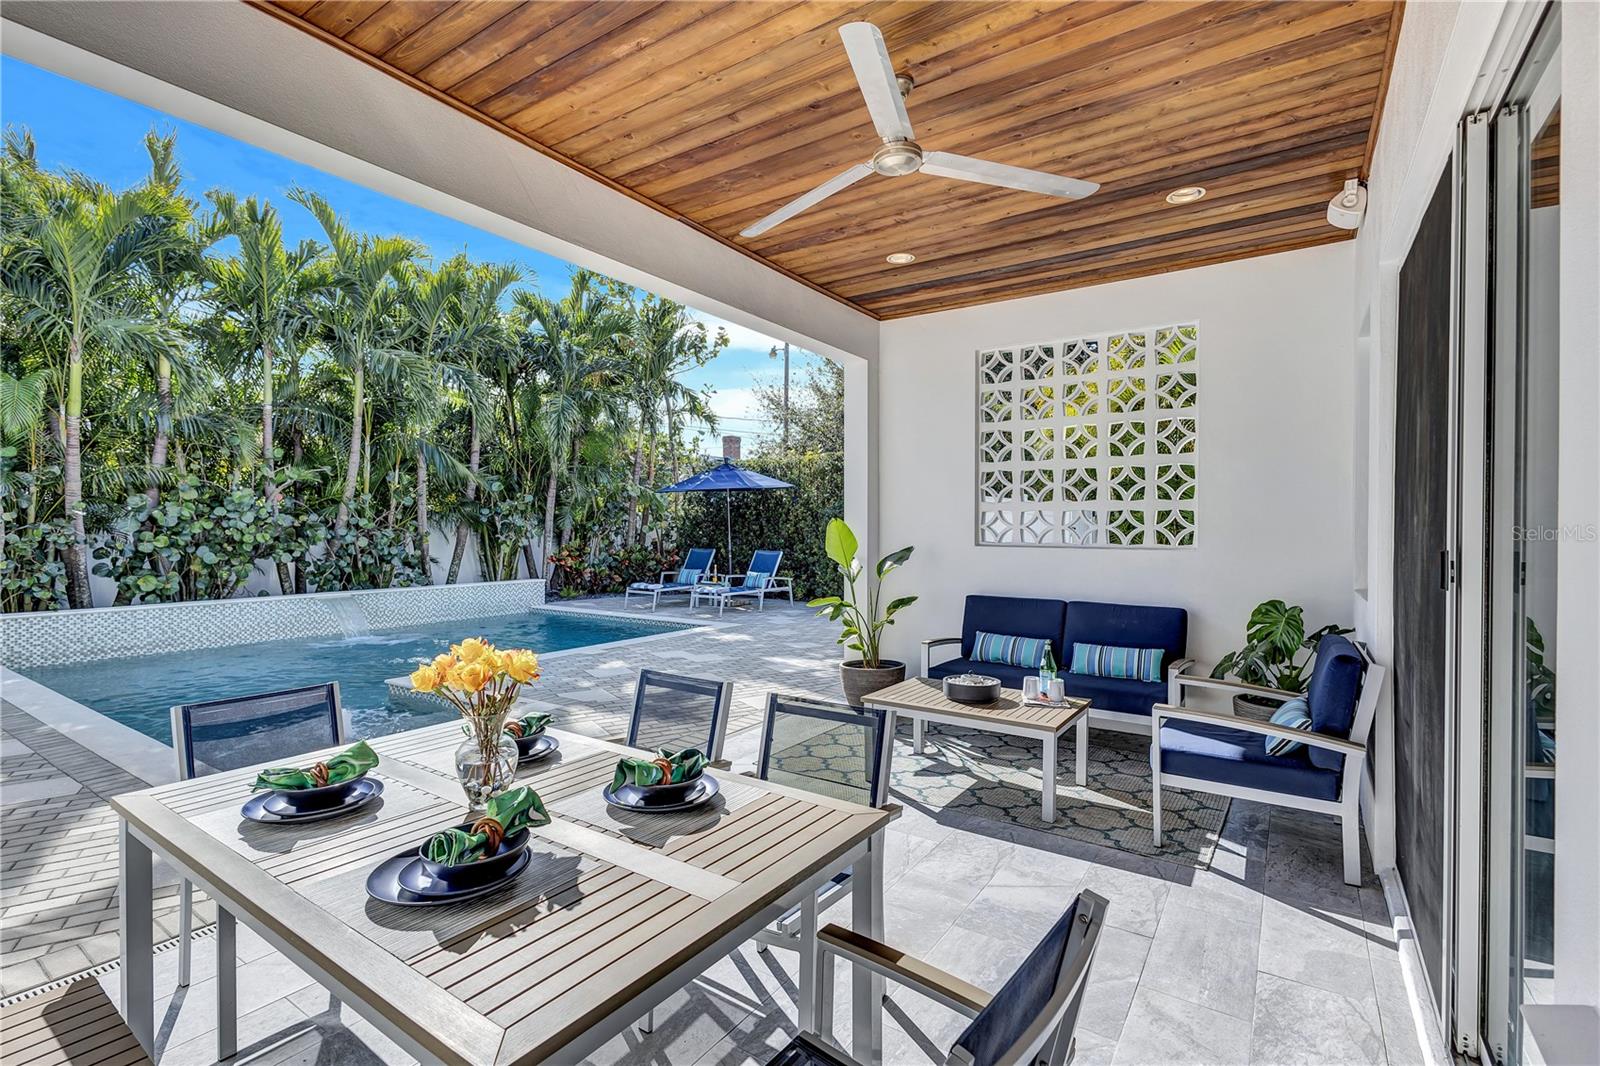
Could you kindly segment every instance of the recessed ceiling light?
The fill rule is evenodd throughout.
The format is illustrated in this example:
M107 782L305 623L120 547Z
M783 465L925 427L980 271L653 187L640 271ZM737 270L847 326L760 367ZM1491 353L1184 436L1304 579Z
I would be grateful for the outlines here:
M896 265L906 265L915 261L916 257L914 254L906 252L898 252L886 255L886 261L891 264Z
M1177 189L1167 194L1166 199L1169 203L1177 205L1193 203L1206 196L1206 191L1203 187L1195 186L1190 186Z

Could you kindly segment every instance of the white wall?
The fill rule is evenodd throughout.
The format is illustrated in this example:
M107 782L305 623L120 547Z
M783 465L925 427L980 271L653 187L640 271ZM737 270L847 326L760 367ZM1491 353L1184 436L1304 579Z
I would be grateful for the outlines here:
M1305 605L1310 623L1349 622L1353 573L1350 525L1354 337L1350 322L1352 244L1340 244L1060 293L883 323L879 363L880 547L887 550L913 543L917 552L893 589L922 597L890 631L889 653L914 662L918 639L959 633L963 597L972 591L1184 606L1190 611L1190 653L1209 662L1238 644L1250 609L1263 599L1282 598ZM1188 321L1200 322L1200 406L1196 546L1190 549L1022 547L979 547L974 544L975 354L979 348Z

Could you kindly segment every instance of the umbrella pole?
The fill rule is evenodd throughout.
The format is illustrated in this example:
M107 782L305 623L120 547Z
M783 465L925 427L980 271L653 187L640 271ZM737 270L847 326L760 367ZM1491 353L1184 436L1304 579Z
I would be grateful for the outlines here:
M727 554L725 566L728 568L726 572L731 576L731 568L733 559L732 552L731 525L731 490L724 490L725 502L726 531L727 541Z

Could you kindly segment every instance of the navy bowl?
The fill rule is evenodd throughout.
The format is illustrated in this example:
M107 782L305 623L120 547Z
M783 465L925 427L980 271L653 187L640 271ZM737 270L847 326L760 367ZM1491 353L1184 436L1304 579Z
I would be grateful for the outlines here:
M546 732L546 727L542 727L530 735L514 737L517 746L520 758L526 758L531 752L535 744L539 742Z
M703 773L682 782L672 783L662 783L646 786L635 785L646 805L654 804L671 805L686 802L701 780Z
M272 790L284 799L286 803L297 811L313 811L337 806L343 803L355 785L365 777L365 773L351 779L333 784L313 788L289 790Z
M506 873L525 849L531 834L525 829L503 838L496 853L474 861L462 864L445 864L432 861L424 854L426 842L417 849L423 869L431 877L453 887L465 887L497 879ZM453 827L469 833L474 822L466 822Z

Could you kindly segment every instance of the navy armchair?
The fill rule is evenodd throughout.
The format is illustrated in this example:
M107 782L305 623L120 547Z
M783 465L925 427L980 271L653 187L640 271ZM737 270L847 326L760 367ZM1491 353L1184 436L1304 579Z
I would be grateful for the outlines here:
M1193 664L1186 656L1187 612L1183 608L981 595L969 595L966 600L961 636L922 641L922 675L934 679L970 672L998 677L1005 686L1020 690L1024 677L1037 673L1034 669L972 660L976 632L981 631L1049 640L1067 695L1091 700L1091 719L1142 732L1150 728L1151 708L1171 696L1170 680ZM1074 643L1162 650L1162 680L1155 682L1072 673L1069 668ZM959 656L934 663L936 648L960 646Z
M1359 645L1332 633L1320 641L1307 694L1311 723L1307 730L1234 716L1230 713L1180 706L1184 689L1212 689L1290 699L1297 693L1194 675L1180 675L1172 679L1173 703L1154 707L1155 728L1151 745L1153 833L1156 846L1161 844L1161 792L1163 787L1210 793L1332 815L1342 822L1344 881L1355 886L1360 884L1359 803L1369 735L1385 673L1384 668L1371 662ZM1267 754L1267 737L1283 737L1303 745L1288 754Z

